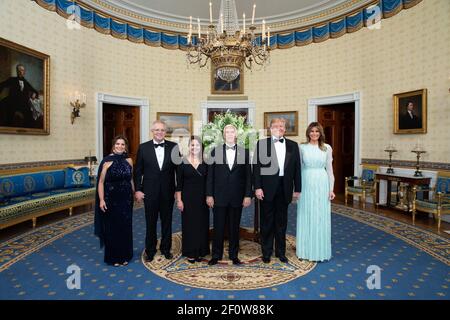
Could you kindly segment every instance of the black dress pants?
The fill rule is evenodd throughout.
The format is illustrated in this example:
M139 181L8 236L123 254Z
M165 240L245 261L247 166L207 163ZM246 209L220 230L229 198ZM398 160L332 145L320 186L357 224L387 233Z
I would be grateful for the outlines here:
M147 255L153 255L156 253L157 235L157 228L158 214L161 220L161 237L160 250L162 254L166 254L170 253L172 242L172 214L174 202L174 199L164 199L157 197L153 197L150 199L145 199L146 236L145 243Z
M239 235L240 223L242 211L242 207L233 207L229 206L225 207L219 207L215 206L213 210L214 214L214 218L213 222L214 228L214 232L212 248L212 257L217 259L222 260L223 256L225 228L226 223L228 222L229 254L229 258L232 260L238 257L239 247Z
M273 246L275 241L275 255L278 257L285 256L286 248L287 213L288 207L288 203L286 203L283 184L283 177L279 177L276 192L274 197L271 202L264 199L261 202L260 222L261 236L262 257L270 258L273 252Z

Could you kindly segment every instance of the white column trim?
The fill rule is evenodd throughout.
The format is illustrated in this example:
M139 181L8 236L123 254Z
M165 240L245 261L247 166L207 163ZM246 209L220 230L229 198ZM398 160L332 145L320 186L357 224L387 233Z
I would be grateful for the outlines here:
M354 92L352 93L344 94L340 95L308 99L308 111L307 115L308 119L308 124L312 122L317 121L318 115L318 106L324 105L346 103L350 102L354 102L355 106L355 143L354 166L354 175L358 175L360 171L361 159L361 116L361 98L362 94L359 92Z
M96 147L96 155L99 162L103 159L103 104L106 103L131 106L136 106L140 108L140 144L149 140L150 131L149 116L149 112L150 108L148 99L143 97L132 97L120 96L111 94L103 93L96 93L97 116L96 127L97 136Z

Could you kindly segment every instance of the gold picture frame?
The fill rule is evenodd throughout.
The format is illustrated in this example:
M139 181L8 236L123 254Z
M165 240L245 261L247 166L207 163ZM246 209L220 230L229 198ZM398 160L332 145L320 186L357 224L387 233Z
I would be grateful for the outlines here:
M0 38L0 133L11 134L50 135L50 56L2 38Z
M406 92L393 95L394 119L394 134L422 134L427 133L427 89L421 89L419 90Z
M215 66L211 66L211 94L222 94L226 95L237 94L244 94L244 72L243 68L240 68L240 73L236 80L229 83L221 79L217 75Z
M161 112L157 112L157 120L165 121L167 128L166 133L167 137L178 136L188 136L192 135L193 131L193 117L192 113L179 113Z
M270 123L271 119L276 118L284 118L286 121L286 131L284 135L287 136L298 136L298 111L283 111L279 112L264 112L264 126L267 130L266 134L270 137Z

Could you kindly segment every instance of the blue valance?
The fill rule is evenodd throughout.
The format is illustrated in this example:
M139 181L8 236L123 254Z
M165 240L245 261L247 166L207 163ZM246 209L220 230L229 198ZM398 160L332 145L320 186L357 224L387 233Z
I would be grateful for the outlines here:
M301 46L324 41L331 38L337 38L347 33L354 32L372 24L380 19L392 17L402 10L411 8L423 0L378 0L347 14L319 24L284 33L272 34L270 41L271 48L287 49L296 46ZM169 49L177 49L186 50L187 44L187 37L185 33L176 33L168 31L154 30L148 27L124 21L92 9L86 8L82 4L67 0L31 0L48 10L54 11L66 18L74 14L82 26L92 28L104 34L110 34L116 38L128 40L137 43L144 43L150 46L160 46ZM193 35L192 42L197 44L197 38ZM256 43L261 44L261 37L258 37Z

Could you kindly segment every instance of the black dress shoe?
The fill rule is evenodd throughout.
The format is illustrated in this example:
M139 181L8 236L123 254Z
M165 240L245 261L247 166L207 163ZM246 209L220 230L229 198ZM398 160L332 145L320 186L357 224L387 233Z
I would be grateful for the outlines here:
M194 260L197 262L202 262L203 260L203 258L201 257L199 257Z
M152 255L145 254L144 260L146 261L144 262L149 262L153 261L154 257L154 254L150 254Z
M164 256L166 259L172 259L173 257L173 253L172 255L169 251L169 253L165 253Z
M232 259L232 261L234 265L238 265L242 264L241 260L239 258L236 258Z
M270 263L271 260L270 257L263 257L262 260L264 263Z
M189 263L194 264L196 261L196 259L193 259L189 258L187 259Z
M278 257L281 262L286 263L288 262L288 260L286 256L280 256Z
M217 264L219 260L216 258L212 258L208 263L208 265L212 266L213 265Z

